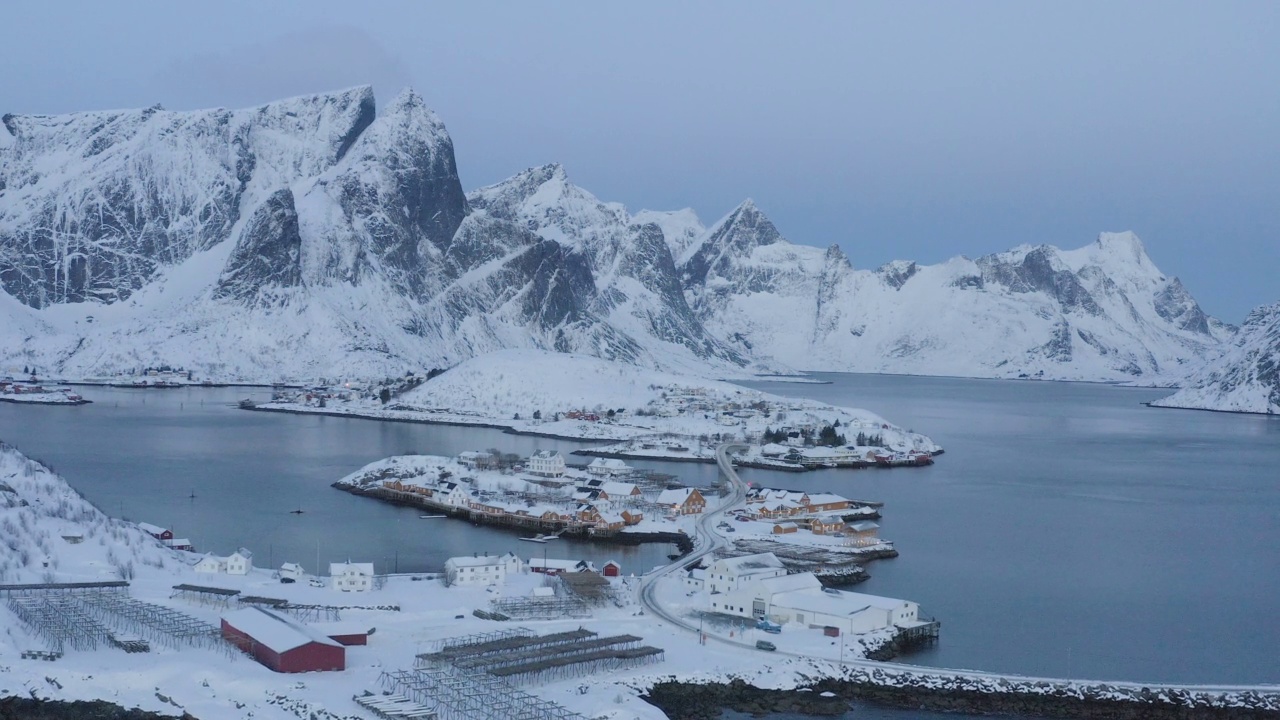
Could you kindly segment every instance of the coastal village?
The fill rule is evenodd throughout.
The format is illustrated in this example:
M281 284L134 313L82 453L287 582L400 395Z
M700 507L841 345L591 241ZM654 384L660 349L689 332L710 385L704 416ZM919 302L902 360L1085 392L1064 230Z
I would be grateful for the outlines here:
M378 461L334 483L337 489L485 524L511 528L529 534L521 540L543 543L564 535L607 542L671 542L687 550L696 519L719 500L719 488L681 487L668 475L636 470L618 459L596 458L584 467L570 467L558 451L536 451L526 458L494 451L465 451L455 458L420 455L398 456ZM720 525L735 537L734 548L739 555L771 550L797 569L815 570L831 585L866 579L859 562L898 555L892 544L878 536L879 503L852 500L835 494L752 488L745 506Z
M465 700L446 691L464 681L470 692L496 693L523 708L542 708L549 718L593 718L617 695L633 717L661 717L621 680L646 678L646 668L697 657L735 665L732 653L701 646L713 635L755 637L758 652L830 651L832 637L849 636L849 658L900 647L930 635L915 603L827 589L812 572L795 572L769 552L705 559L656 580L664 603L707 625L705 633L692 637L651 617L641 596L648 568L624 568L620 563L538 558L536 552L449 557L438 571L396 575L359 558L314 569L292 560L270 568L248 547L223 555L197 553L168 527L106 518L76 495L56 475L5 450L0 484L0 534L10 543L7 527L37 524L51 538L33 549L46 571L7 568L0 596L16 622L0 641L0 654L14 653L15 662L40 664L45 675L58 681L34 692L36 697L56 697L64 689L83 690L114 675L93 658L110 655L121 673L145 670L162 693L192 712L234 702L271 718L292 707L306 708L300 717L343 718L358 707L381 717L438 716L458 711ZM724 504L722 497L693 488L655 488L618 460L598 459L586 468L571 468L554 452L536 452L507 469L497 454L480 450L452 458L401 455L364 472L391 493L443 492L471 512L515 508L487 495L548 491L540 501L558 509L561 522L592 526L625 513L681 530ZM851 509L850 500L832 495L758 489L734 525L760 525L759 534L795 535L803 523L816 536L835 538L835 514ZM327 672L339 680L281 685L274 675ZM569 696L556 688L577 688L583 678L609 672L600 690ZM271 689L255 701L233 689L245 685ZM236 667L245 656L262 666L260 673ZM160 665L124 658L163 655ZM386 708L421 711L420 715L388 714ZM537 633L515 623L538 621Z
M39 404L74 405L86 404L90 402L70 388L44 384L34 377L28 380L20 380L8 376L0 379L0 402Z

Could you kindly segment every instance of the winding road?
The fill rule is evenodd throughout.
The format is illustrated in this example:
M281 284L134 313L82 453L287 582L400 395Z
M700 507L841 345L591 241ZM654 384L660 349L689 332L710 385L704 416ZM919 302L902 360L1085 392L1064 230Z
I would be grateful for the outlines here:
M728 496L713 510L704 513L696 522L693 552L643 576L639 590L639 598L646 612L670 624L694 633L701 632L699 626L689 618L680 616L663 605L656 596L656 586L664 578L728 545L730 541L715 525L731 510L745 506L747 485L738 477L729 454L738 448L747 449L745 444L731 443L718 446L716 453L717 464L730 489ZM1019 683L1047 683L1157 691L1163 690L1218 694L1255 693L1272 696L1280 695L1280 685L1197 685L1037 677L990 672L930 667L857 658L842 661L843 665L868 669L878 669L921 678L952 678L979 681L1003 681ZM706 639L759 652L753 642L706 633ZM813 656L778 650L767 654L806 658Z

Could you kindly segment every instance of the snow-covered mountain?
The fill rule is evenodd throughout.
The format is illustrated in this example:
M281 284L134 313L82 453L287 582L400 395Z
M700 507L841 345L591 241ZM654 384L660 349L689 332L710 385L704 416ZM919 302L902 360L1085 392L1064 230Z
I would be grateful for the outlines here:
M1257 413L1280 414L1280 302L1257 308L1249 314L1236 337L1221 355L1192 377L1182 391L1152 404L1160 406Z
M0 128L0 341L0 367L36 364L46 373L94 375L162 363L194 369L203 376L262 380L330 375L383 375L450 364L492 350L517 346L573 351L649 366L741 375L751 358L709 336L685 304L665 237L655 224L635 225L612 237L531 232L522 219L536 207L534 171L476 194L474 208L460 188L452 144L443 123L408 89L378 111L370 87L276 102L249 110L92 112L52 117L6 115ZM586 196L579 220L590 223L593 199Z
M995 377L1176 382L1230 336L1233 329L1205 315L1179 281L1158 271L1133 233L1103 233L1092 245L1068 252L1047 245L1025 246L972 260L961 256L931 267L897 260L872 271L857 269L835 244L825 250L789 243L750 199L713 226L689 252L681 267L684 288L692 308L708 329L748 349L801 369Z
M274 102L254 109L172 112L161 109L2 117L0 143L0 370L34 364L46 373L85 377L163 363L190 368L203 377L261 380L350 375L371 377L442 366L506 347L581 353L664 370L731 376L754 370L802 369L1096 380L1176 381L1217 349L1233 330L1206 316L1176 278L1163 276L1130 233L1103 234L1094 245L1074 251L1031 245L974 260L961 257L930 267L900 260L873 271L856 269L842 251L790 244L750 200L707 229L691 210L629 212L571 184L558 164L530 169L502 183L463 194L448 131L411 89L379 109L368 87Z

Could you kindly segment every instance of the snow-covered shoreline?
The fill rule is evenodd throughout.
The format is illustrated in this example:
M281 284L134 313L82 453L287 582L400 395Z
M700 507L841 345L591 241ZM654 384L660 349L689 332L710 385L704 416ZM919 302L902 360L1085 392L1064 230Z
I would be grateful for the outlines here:
M246 409L494 428L513 433L584 441L649 442L675 448L737 440L758 444L767 431L791 432L796 441L809 446L825 431L827 444L846 445L861 436L879 438L878 447L900 453L936 454L942 449L927 436L903 429L868 411L827 405L817 401L777 396L726 382L659 372L585 356L529 350L509 350L479 356L395 395L336 388L312 388L269 403L245 403ZM666 455L679 459L684 451L676 449Z

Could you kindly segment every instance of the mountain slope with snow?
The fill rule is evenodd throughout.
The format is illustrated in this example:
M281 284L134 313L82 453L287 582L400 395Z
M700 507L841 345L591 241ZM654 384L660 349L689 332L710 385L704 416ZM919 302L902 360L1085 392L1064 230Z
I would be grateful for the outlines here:
M1178 280L1161 274L1132 233L1105 234L1078 251L1028 245L973 260L961 256L932 267L898 260L873 271L857 269L837 245L824 249L790 244L761 210L749 200L707 229L691 210L630 212L571 184L560 165L532 168L503 182L463 194L449 132L418 95L407 89L381 109L366 87L285 100L246 110L172 112L161 109L2 117L0 143L0 370L35 364L43 373L84 377L165 364L191 369L202 378L269 381L341 376L374 377L444 366L504 348L535 348L586 354L653 368L720 377L799 369L1175 383L1217 351L1234 330L1207 316Z
M191 368L202 377L262 381L334 376L398 375L409 369L444 367L481 353L514 346L582 352L641 365L737 375L752 359L707 334L685 304L665 237L655 224L636 225L609 237L530 230L525 219L554 185L509 182L477 193L474 207L461 190L449 133L417 94L408 89L379 110L368 87L289 100L241 111L170 112L157 109L57 116L5 116L0 147L0 318L0 367L37 364L43 372L77 376L124 372L146 365L166 364ZM609 209L587 196L581 199L581 222Z
M1157 406L1255 413L1280 414L1280 302L1258 308L1251 312L1234 340L1223 353L1190 379L1182 390L1169 397L1153 402Z
M754 203L747 201L710 229L682 266L683 284L691 306L709 329L746 348L802 369L989 377L1032 377L1050 379L1176 382L1231 335L1231 328L1206 316L1177 279L1162 275L1133 233L1103 233L1093 245L1067 252L1051 246L1026 246L973 260L961 256L931 267L898 260L873 271L857 270L837 245L825 250L788 243Z

